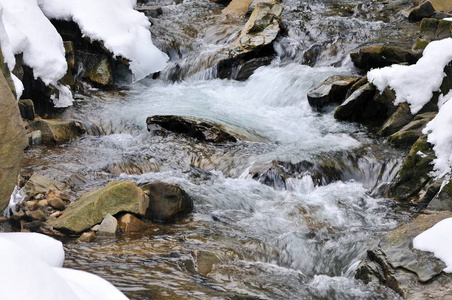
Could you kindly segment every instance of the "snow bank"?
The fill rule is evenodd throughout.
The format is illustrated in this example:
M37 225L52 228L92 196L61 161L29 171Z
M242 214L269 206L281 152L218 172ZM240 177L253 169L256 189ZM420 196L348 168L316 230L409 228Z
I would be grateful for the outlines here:
M0 292L0 299L61 300L116 300L128 299L118 289L100 277L86 272L60 268L64 260L64 251L61 242L41 234L31 233L0 233L0 255L3 259L0 274L1 287Z
M45 0L40 6L46 16L52 19L72 20L78 24L83 34L93 40L102 41L105 47L112 52L115 56L119 56L130 60L130 69L133 73L134 81L142 79L148 75L163 70L169 57L154 46L151 39L151 35L149 30L150 24L148 19L145 15L134 10L133 7L136 1L132 0L80 0L76 1L72 0Z
M433 162L434 164L435 176L441 177L451 172L452 158L452 94L449 92L450 97L444 102L435 118L427 124L423 131L424 134L428 134L428 142L432 144L435 152L436 158ZM439 103L443 102L441 98Z
M57 81L64 76L67 70L67 66L62 38L50 22L42 12L37 3L37 0L0 0L4 10L3 21L14 55L23 52L23 57L24 63L32 68L35 78L41 78L46 85L52 84L56 85Z
M375 69L368 72L368 78L381 92L389 85L396 93L396 98L395 105L406 101L410 106L411 111L414 115L431 99L434 91L438 91L445 75L443 71L445 66L452 60L452 38L448 38L439 41L431 42L424 51L423 56L416 64L411 66L395 65L379 69Z
M445 263L447 267L443 271L448 273L452 273L452 233L451 235L452 227L452 218L448 218L438 223L431 228L422 233L413 239L413 247L418 250L432 252L437 258L441 260Z

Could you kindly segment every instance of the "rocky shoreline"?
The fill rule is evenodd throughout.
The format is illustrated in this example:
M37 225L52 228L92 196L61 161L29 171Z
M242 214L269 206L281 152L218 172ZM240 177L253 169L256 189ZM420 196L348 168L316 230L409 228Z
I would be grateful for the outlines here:
M0 117L0 131L7 133L0 136L0 208L7 207L15 185L23 189L24 201L15 208L11 216L0 220L12 230L39 232L56 236L77 236L81 242L92 242L98 236L145 231L151 222L168 223L187 217L194 208L193 200L179 186L160 182L149 182L139 186L132 182L124 181L111 182L101 188L78 196L69 185L35 173L17 178L24 148L42 145L62 145L86 135L99 136L105 134L99 126L76 120L46 118L54 114L51 99L56 90L33 77L32 69L19 62L12 73L24 82L25 89L21 101L15 104L9 72L2 59L0 82L1 106ZM378 282L389 287L406 299L416 299L452 297L451 275L442 271L444 264L429 253L413 249L412 238L446 218L452 217L452 183L431 175L435 154L422 131L438 112L437 102L440 94L447 95L452 88L452 61L443 69L446 75L440 89L423 109L413 115L406 103L395 105L396 93L389 88L381 92L364 76L331 76L308 94L309 105L320 113L334 108L334 116L338 121L359 123L392 147L405 151L406 155L394 181L385 188L385 196L420 213L414 221L389 233L376 245L370 249L356 271L356 278L368 282ZM218 51L216 61L211 64L217 71L217 77L238 80L247 80L257 68L270 64L275 56L273 44L283 32L281 21L283 5L277 2L262 2L255 5L237 38L228 47ZM64 40L68 71L62 82L71 87L73 93L88 93L87 86L109 90L132 81L127 60L115 56L100 43L87 40L74 22L52 21ZM417 62L426 46L431 42L452 36L452 21L444 20L452 15L452 5L445 1L428 0L403 12L408 19L419 24L419 35L411 49L390 45L367 45L350 54L351 60L361 75L372 69L398 64L411 65ZM275 160L265 165L255 165L248 172L253 179L276 189L285 189L287 178L310 174L316 185L324 185L346 178L338 163L327 161L315 165L307 161L293 163ZM145 123L152 134L176 133L200 143L215 144L234 143L246 137L217 124L176 116L150 116ZM226 9L225 18L244 18L243 9L234 7L234 0ZM159 8L142 5L139 9L151 18L159 18ZM183 79L182 71L173 76L174 81Z

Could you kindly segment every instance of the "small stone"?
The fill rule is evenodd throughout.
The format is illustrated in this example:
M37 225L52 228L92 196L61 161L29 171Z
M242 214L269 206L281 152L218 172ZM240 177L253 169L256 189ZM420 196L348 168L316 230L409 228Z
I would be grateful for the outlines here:
M62 215L62 212L61 211L57 211L53 213L48 217L51 218L57 218Z
M42 143L42 133L40 130L36 130L27 134L29 145L30 146L34 146L43 144Z
M44 221L46 220L46 216L44 212L40 210L35 210L37 211L30 212L27 214L31 219L39 221Z
M92 227L92 231L97 232L99 231L100 225L98 224Z
M48 200L49 206L57 210L64 210L65 208L65 204L61 198L55 197Z
M81 235L78 240L80 242L92 242L96 241L97 237L95 232L91 231L90 232L86 232Z
M20 211L14 214L11 218L14 220L19 220L25 217L25 215L24 211L20 210Z
M24 204L24 208L29 211L34 211L38 209L39 208L38 201L36 200L30 200L32 201L27 201L22 204Z
M39 199L38 204L40 207L45 207L49 205L49 204L47 199L42 199L44 200L40 200Z
M0 224L5 222L9 219L5 217L3 217L5 216L0 216Z
M34 199L36 200L40 200L44 199L44 195L40 193L36 195L35 195Z
M107 214L102 222L101 223L98 232L99 235L115 235L118 228L118 223L117 219L110 214Z
M125 214L119 218L119 228L124 232L138 232L146 230L149 226L149 224L141 220L135 216L131 214Z
M58 197L65 201L69 201L71 200L71 196L68 194L64 192L58 192L56 193Z

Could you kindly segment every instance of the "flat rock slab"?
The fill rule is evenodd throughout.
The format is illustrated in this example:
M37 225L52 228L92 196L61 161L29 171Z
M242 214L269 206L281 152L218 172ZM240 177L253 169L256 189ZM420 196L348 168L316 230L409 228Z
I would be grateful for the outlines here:
M57 181L51 178L41 175L35 172L26 183L24 187L24 191L27 196L32 197L38 194L42 194L46 193L50 189L60 191L68 190L70 187L63 183Z
M418 250L413 248L412 242L415 237L444 219L452 217L452 212L447 211L429 215L421 215L412 222L404 225L389 233L381 240L379 244L369 250L366 258L359 266L357 270L356 277L367 282L377 280L391 288L407 299L450 299L444 297L452 297L452 274L447 274L442 271L446 266L441 260L435 258L432 253Z
M141 189L132 182L124 181L119 181L110 183L106 186L97 190L84 194L81 198L67 207L59 218L49 220L48 224L58 230L65 232L76 233L80 233L101 222L107 214L115 215L120 212L128 212L143 216L145 216L149 204L142 189Z
M314 89L309 92L307 96L309 104L314 107L319 108L323 107L332 103L341 103L345 100L347 92L351 87L359 78L354 76L335 75L328 78L320 85Z
M185 117L177 116L173 116L154 116L148 117L146 121L147 125L148 131L153 132L158 132L164 130L184 135L198 140L204 142L216 143L237 142L236 138L215 124L205 121L199 121Z

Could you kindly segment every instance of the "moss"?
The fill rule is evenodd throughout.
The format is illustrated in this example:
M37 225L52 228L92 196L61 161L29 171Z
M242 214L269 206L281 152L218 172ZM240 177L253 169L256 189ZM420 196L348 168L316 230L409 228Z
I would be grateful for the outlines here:
M420 25L420 33L429 37L434 38L439 25L439 20L432 18L423 18Z
M387 138L388 142L394 147L399 148L408 147L414 143L416 142L416 141L419 137L419 135L418 135L412 131L402 131L404 132L399 132L395 133Z

